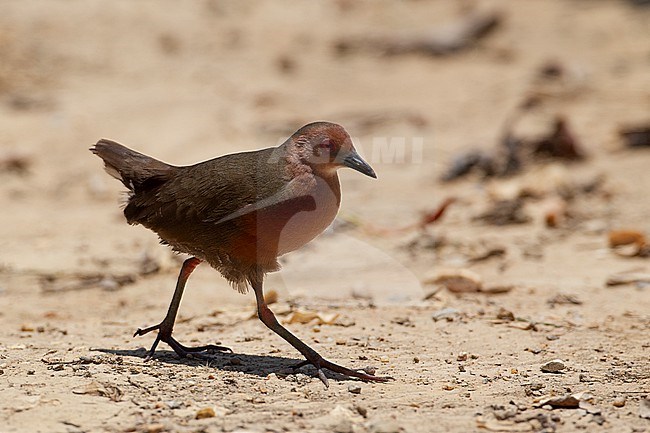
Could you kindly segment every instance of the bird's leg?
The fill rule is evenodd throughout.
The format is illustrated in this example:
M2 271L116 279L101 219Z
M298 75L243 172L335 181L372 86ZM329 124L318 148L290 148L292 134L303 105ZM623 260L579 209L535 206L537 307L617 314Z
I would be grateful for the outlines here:
M190 275L193 271L202 261L194 257L184 260L177 282L174 294L168 310L167 314L161 323L144 329L138 328L133 336L141 336L158 329L158 334L146 358L148 360L152 358L159 342L162 341L166 343L181 357L185 357L189 354L200 357L199 352L203 352L208 350L223 351L231 351L229 348L215 345L208 345L196 347L188 347L183 345L172 337L172 332L186 283Z
M335 364L327 360L293 334L279 323L273 313L268 307L264 299L263 292L263 284L255 282L252 285L256 296L258 315L261 321L270 329L288 342L304 356L306 360L297 365L295 369L299 368L305 365L311 364L316 368L319 379L323 382L326 387L329 387L328 379L323 372L324 368L340 374L350 377L355 377L365 381L385 382L393 378L370 375L362 371L354 370Z

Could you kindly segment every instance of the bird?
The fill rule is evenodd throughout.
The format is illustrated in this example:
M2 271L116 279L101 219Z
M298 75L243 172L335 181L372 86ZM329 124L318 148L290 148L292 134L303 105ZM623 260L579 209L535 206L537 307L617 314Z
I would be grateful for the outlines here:
M279 323L264 299L264 279L266 274L280 270L278 257L296 250L317 237L334 221L340 206L341 191L337 170L348 167L372 178L377 177L373 169L357 152L347 131L338 124L321 121L304 125L277 147L229 154L187 166L171 165L126 147L110 139L101 139L89 150L103 160L105 170L125 186L128 194L123 212L128 224L144 226L157 234L162 244L170 246L175 252L190 255L182 264L167 315L159 324L135 331L134 337L157 331L156 338L146 357L152 359L159 341L166 342L180 357L195 356L202 359L206 353L231 351L228 347L213 345L189 347L178 342L172 335L174 325L187 280L197 266L205 262L220 273L236 290L245 294L251 287L255 295L258 317L267 327L285 340L304 356L305 360L294 366L294 371L311 364L320 380L328 387L329 383L323 369L369 382L385 382L393 378L344 367L326 359Z

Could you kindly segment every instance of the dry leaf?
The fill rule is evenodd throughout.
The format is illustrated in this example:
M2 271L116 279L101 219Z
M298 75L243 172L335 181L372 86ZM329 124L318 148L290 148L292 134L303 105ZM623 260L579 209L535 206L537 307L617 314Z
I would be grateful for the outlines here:
M608 239L610 248L614 248L619 246L633 244L645 244L645 236L642 232L635 230L613 230L608 233Z
M120 401L123 395L123 391L120 390L117 386L110 384L103 384L97 381L93 381L85 385L71 389L74 394L99 396L106 397L115 402Z
M622 273L609 276L606 282L607 286L614 286L619 285L639 283L644 284L650 284L650 274L646 273Z
M487 420L482 417L478 417L476 420L477 426L478 428L490 431L497 432L530 432L534 430L533 426L529 423L526 422L516 423L512 421L505 421Z
M304 324L312 323L321 325L325 324L330 325L334 324L339 317L339 313L326 313L306 311L298 310L291 313L284 321L284 323L289 324L297 323Z
M448 270L439 272L434 276L423 281L424 284L437 284L445 286L450 292L457 293L476 292L481 291L482 285L481 277L477 274L467 269L462 269L458 270Z
M536 406L541 407L545 405L549 405L555 408L579 408L581 402L588 402L594 397L587 393L581 392L580 393L561 395L563 396L546 396L540 397L537 401Z
M199 410L197 412L195 416L195 419L202 419L215 417L215 413L214 409L210 407L206 407Z

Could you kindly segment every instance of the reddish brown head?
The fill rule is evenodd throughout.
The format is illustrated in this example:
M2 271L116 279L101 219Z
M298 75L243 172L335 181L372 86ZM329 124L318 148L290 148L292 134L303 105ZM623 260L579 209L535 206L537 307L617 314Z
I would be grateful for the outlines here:
M294 133L288 141L299 155L300 159L312 167L315 172L324 174L333 173L339 168L346 166L376 179L374 170L360 156L354 147L350 137L343 127L337 124L326 122L315 122L304 126Z

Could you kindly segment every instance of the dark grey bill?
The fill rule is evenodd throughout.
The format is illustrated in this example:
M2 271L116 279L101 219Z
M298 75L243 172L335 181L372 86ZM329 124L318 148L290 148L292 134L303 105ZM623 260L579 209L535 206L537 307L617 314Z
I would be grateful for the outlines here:
M377 178L375 173L368 163L366 163L356 151L353 151L343 159L343 165L353 169L373 178Z

